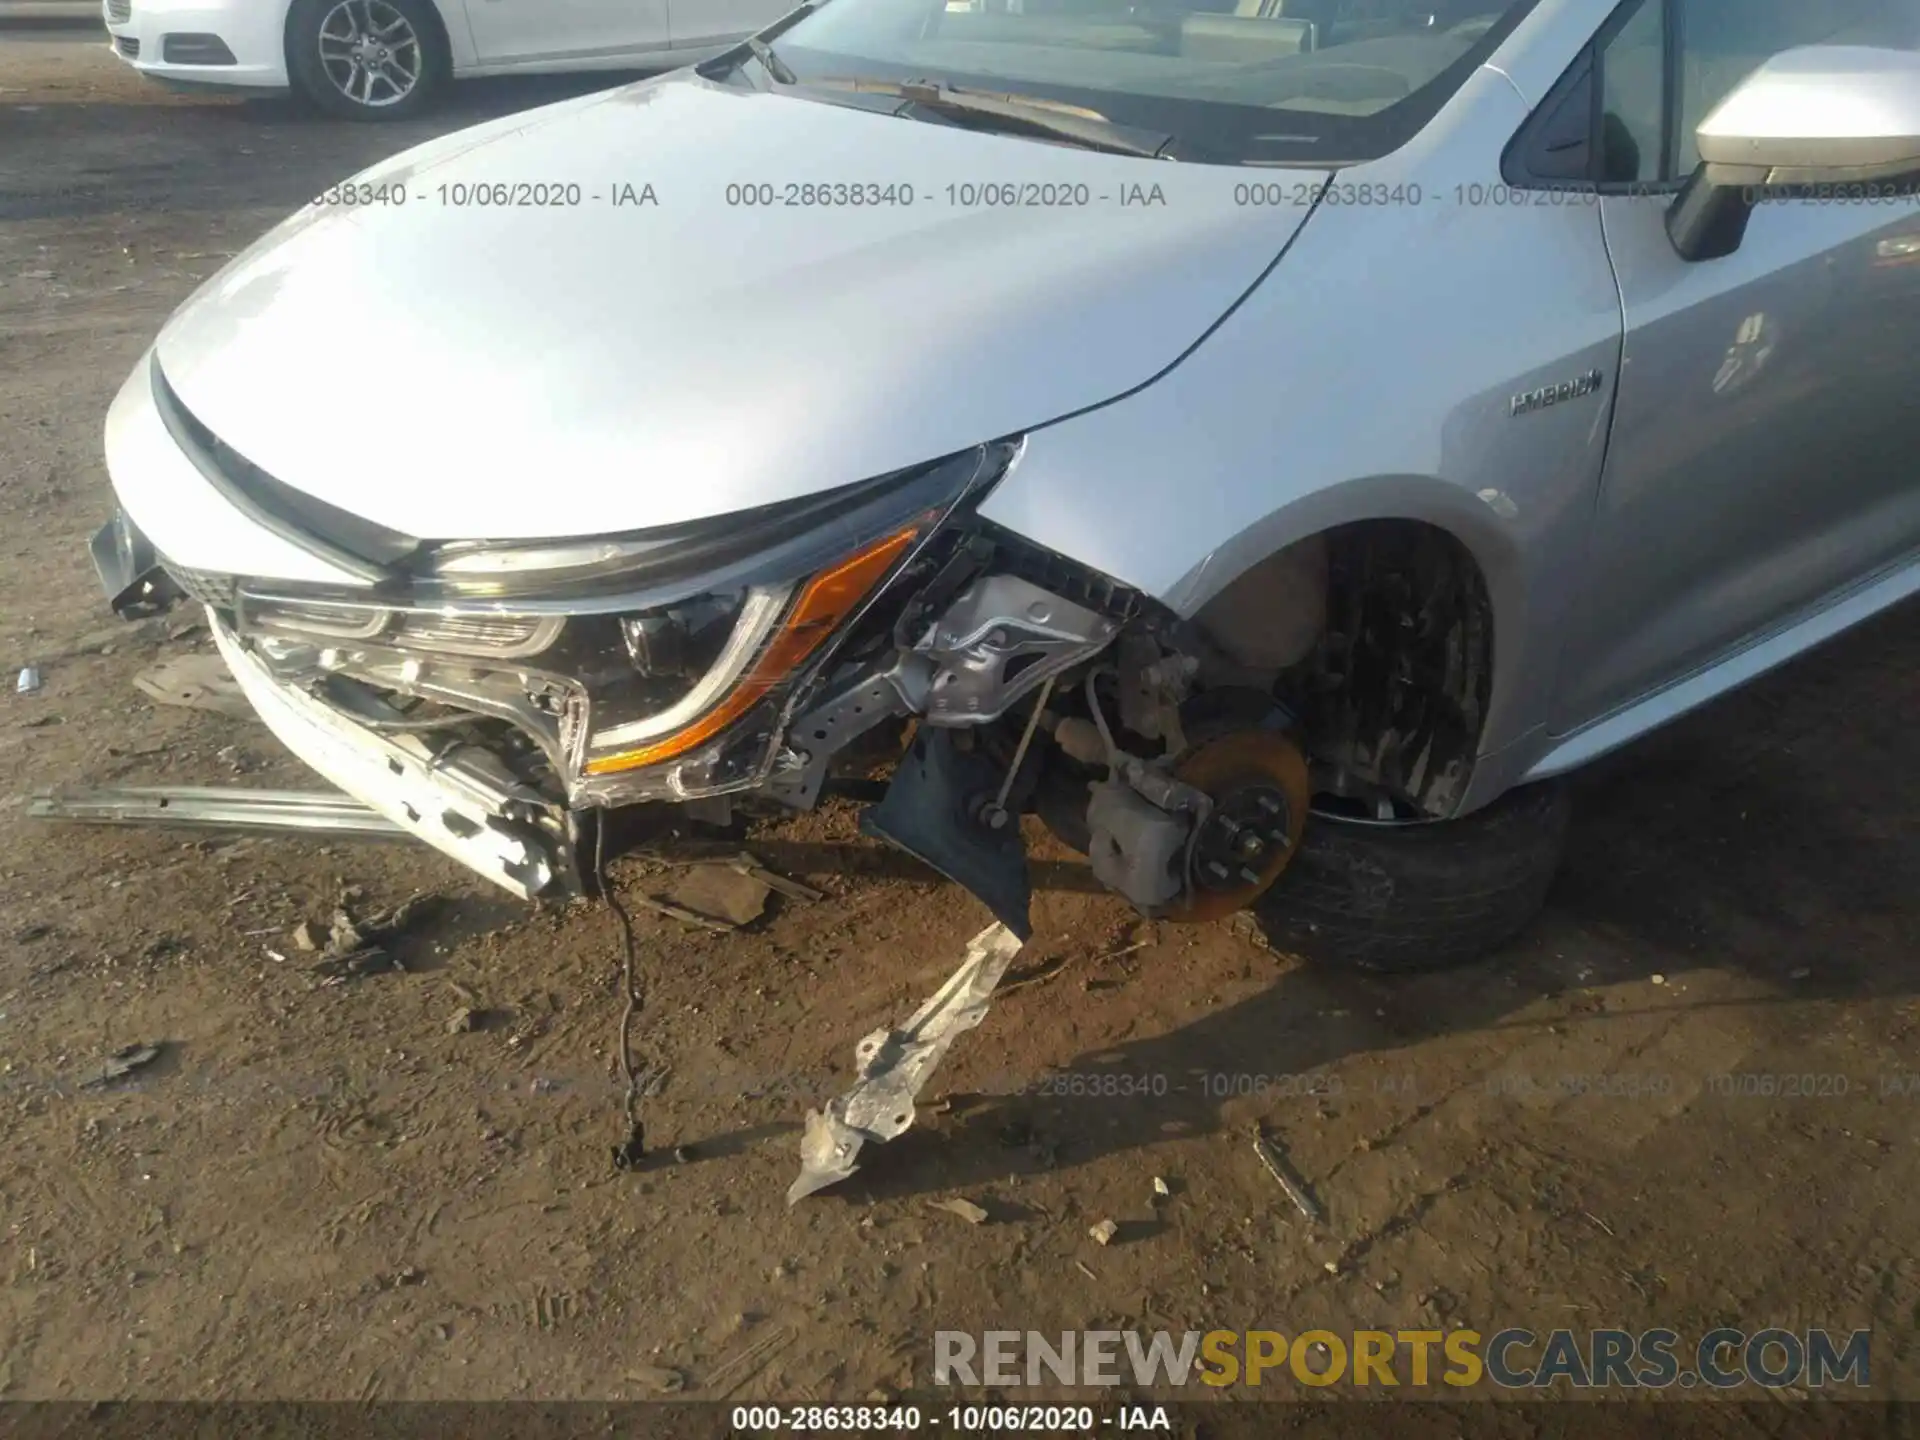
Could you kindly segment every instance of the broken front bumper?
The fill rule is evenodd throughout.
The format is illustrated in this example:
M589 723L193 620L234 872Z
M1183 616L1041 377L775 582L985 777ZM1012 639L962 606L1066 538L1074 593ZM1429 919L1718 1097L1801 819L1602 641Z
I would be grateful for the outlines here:
M262 721L289 750L341 789L406 831L518 896L531 899L562 883L577 884L565 812L529 793L512 789L452 756L442 756L421 737L378 735L273 675L209 609L216 646Z
M779 586L764 624L753 621L751 585L718 658L693 667L684 698L639 716L644 736L600 716L604 701L654 665L654 629L635 636L621 596L583 602L515 600L513 610L426 603L424 597L316 598L235 577L205 575L163 559L124 515L100 533L93 549L104 586L126 615L125 596L186 595L205 606L221 655L251 705L281 741L319 773L393 824L523 898L580 885L577 827L587 809L658 801L677 803L750 795L803 811L817 801L834 759L864 733L897 717L921 715L927 728L862 829L917 856L979 896L1017 936L1029 934L1025 852L1013 823L1026 792L1013 793L1040 711L1025 715L1019 756L954 739L1007 718L1015 703L1106 647L1121 622L1012 571L1055 568L1008 539L960 526L930 542L984 467L976 461L948 479L929 471L939 496L914 496L914 518L902 528L896 515L849 555L844 538L796 540L820 552L801 580ZM642 627L675 609L636 606ZM538 634L524 644L518 628L535 621Z

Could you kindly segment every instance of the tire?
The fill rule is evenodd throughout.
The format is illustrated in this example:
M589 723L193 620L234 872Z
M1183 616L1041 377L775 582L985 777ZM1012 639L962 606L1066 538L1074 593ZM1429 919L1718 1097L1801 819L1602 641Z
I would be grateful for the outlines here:
M1380 973L1410 973L1448 968L1478 959L1517 936L1540 912L1564 850L1571 807L1564 785L1552 781L1512 790L1491 805L1459 820L1406 825L1376 825L1316 815L1310 818L1299 852L1274 886L1254 907L1255 918L1273 947L1322 964Z
M451 58L439 15L430 0L296 0L288 17L287 50L289 74L297 91L328 114L356 121L402 120L419 114L434 103L450 76ZM360 46L378 46L372 67L353 60Z

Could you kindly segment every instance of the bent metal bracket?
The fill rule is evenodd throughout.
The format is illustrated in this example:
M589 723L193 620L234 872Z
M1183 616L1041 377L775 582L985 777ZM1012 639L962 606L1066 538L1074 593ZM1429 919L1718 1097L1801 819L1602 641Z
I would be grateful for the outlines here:
M859 1082L820 1111L809 1111L801 1143L801 1172L788 1191L789 1204L846 1179L858 1170L857 1157L866 1143L891 1141L910 1127L915 1116L915 1099L957 1037L982 1023L996 988L1023 944L1006 925L996 922L971 940L964 960L948 979L899 1029L877 1029L855 1047Z

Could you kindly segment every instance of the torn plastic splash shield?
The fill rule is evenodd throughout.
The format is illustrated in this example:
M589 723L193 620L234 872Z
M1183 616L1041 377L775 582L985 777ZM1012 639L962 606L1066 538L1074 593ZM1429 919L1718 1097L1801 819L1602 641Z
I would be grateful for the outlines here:
M996 922L970 941L964 961L948 979L900 1029L879 1029L861 1041L856 1050L860 1081L848 1092L808 1115L801 1144L802 1171L787 1193L790 1204L849 1177L858 1169L857 1156L867 1142L890 1142L912 1125L916 1098L957 1037L981 1024L993 994L1023 942L1004 925Z
M1022 941L1031 936L1031 886L1025 845L1018 825L1001 811L994 825L995 798L1004 776L980 751L961 751L950 729L922 729L900 761L884 799L861 815L860 832L891 844L922 861L975 896Z

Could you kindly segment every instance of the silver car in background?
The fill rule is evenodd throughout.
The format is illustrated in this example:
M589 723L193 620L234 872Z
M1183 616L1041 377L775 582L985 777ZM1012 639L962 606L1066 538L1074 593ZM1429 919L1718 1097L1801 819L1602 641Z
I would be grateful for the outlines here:
M1541 904L1567 822L1561 776L1920 589L1920 7L1911 0L1139 0L830 0L700 67L450 135L355 177L238 258L173 317L111 410L106 453L120 507L94 551L123 614L192 598L266 723L340 787L519 895L577 887L594 812L668 803L707 817L814 806L860 756L891 760L891 782L862 825L954 878L1024 936L1030 897L1020 816L1035 812L1144 914L1199 921L1251 906L1288 948L1383 970L1447 963L1500 944Z

